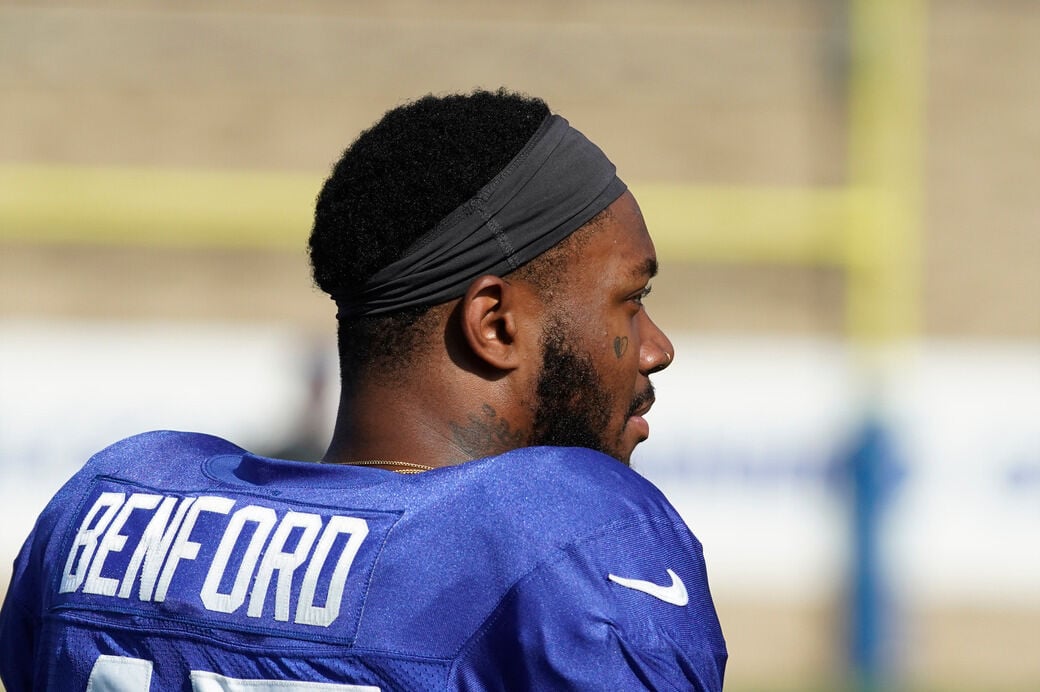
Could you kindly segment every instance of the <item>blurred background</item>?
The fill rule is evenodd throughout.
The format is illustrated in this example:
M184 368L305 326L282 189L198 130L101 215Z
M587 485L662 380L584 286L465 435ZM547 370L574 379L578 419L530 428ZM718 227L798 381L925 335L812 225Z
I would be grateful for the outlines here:
M545 99L607 152L640 200L664 266L647 306L677 344L676 364L659 378L652 437L636 454L634 465L664 489L704 544L712 585L730 650L727 690L1040 690L1040 194L1040 3L1029 0L537 0L520 2L271 0L212 2L0 0L0 594L10 580L10 563L46 499L91 453L121 437L155 427L218 433L257 452L317 459L329 434L336 396L333 305L310 283L305 248L314 196L340 150L391 106L425 94L504 85Z

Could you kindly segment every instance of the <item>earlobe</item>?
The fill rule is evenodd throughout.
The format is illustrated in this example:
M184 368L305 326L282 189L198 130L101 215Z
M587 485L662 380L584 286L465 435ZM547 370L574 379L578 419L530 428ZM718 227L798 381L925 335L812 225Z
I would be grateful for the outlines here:
M464 337L475 356L498 370L512 370L519 366L520 360L517 347L518 337L518 298L516 288L504 278L485 274L473 281L461 301L461 324Z

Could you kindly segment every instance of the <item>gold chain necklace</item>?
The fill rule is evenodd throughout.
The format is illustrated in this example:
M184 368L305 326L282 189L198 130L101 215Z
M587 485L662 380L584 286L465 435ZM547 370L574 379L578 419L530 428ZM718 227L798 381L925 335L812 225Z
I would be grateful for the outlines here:
M341 465L358 466L382 466L397 467L389 469L395 472L403 474L416 474L435 469L435 467L407 462L391 460L370 460L366 461L333 462Z

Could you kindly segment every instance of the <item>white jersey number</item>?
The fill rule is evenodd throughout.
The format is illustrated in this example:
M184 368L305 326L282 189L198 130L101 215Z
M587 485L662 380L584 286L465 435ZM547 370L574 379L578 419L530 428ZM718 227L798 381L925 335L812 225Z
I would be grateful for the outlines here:
M315 682L296 682L269 680L253 680L229 678L215 673L191 670L190 677L194 692L283 692L287 689L301 690L305 692L380 692L380 688L372 686ZM85 692L141 692L149 689L154 664L147 660L119 656L101 655L94 664Z

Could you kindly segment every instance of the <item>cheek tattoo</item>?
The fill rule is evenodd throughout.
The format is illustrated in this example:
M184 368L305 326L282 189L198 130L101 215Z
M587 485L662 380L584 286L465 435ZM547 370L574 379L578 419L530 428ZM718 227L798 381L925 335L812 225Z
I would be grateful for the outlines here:
M617 336L614 340L613 344L615 355L619 360L627 350L629 342L628 337Z

